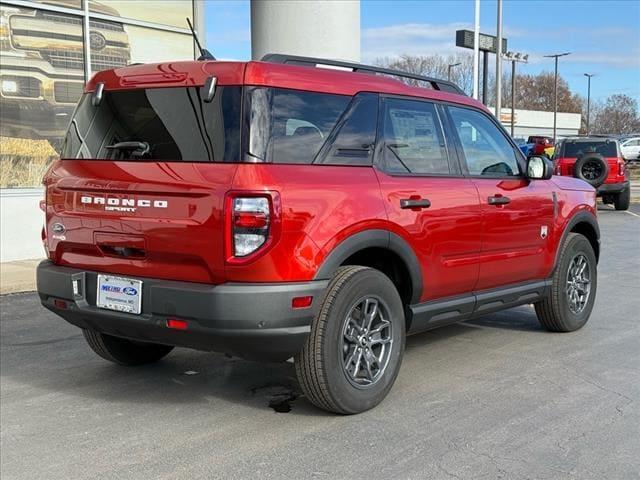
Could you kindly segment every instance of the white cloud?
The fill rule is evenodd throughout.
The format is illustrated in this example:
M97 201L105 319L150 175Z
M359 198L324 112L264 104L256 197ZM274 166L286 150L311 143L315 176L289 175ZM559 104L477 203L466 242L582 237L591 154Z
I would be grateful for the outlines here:
M391 25L383 27L367 28L362 30L362 55L364 61L370 61L382 57L396 57L403 54L416 55L424 55L435 54L448 55L472 50L455 47L455 31L464 29L473 30L473 24L462 22L452 22L454 23L442 24L415 23ZM505 27L504 34L506 38L524 36L526 32L516 28Z
M471 24L462 22L454 22L446 24L413 23L392 25L383 27L367 28L362 30L362 56L364 62L373 62L376 58L395 57L403 54L414 55L425 55L436 54L447 55L472 51L455 46L455 34L456 30L473 28ZM627 48L628 52L612 53L602 52L602 40L611 38L624 39L628 42L637 37L637 33L630 32L629 29L618 27L604 27L588 30L589 42L582 40L581 45L586 51L574 51L570 56L563 58L561 62L602 65L606 67L623 68L640 68L640 51L636 48L629 48L629 44L619 45L621 49ZM516 28L504 27L506 39L517 37L524 38L529 37L533 42L538 34L534 31L526 31ZM550 63L552 69L552 59L544 58L545 52L530 52L529 62L534 64ZM574 27L570 27L562 32L563 38L571 38L584 30ZM553 37L559 33L552 30L544 33L544 38ZM571 51L571 44L564 49ZM569 39L568 44L574 43Z

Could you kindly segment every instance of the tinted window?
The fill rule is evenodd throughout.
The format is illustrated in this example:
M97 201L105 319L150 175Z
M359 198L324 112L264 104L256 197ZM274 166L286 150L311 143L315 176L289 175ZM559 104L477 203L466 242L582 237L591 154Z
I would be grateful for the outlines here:
M239 161L241 87L218 87L213 101L209 104L202 101L200 88L186 88L166 88L105 92L103 100L98 107L92 105L91 94L86 94L79 105L71 124L61 156L65 158L80 158L126 160L196 161ZM131 148L135 144L148 146L148 153L143 153L146 148Z
M337 127L337 133L334 138L330 138L323 152L319 156L315 163L342 165L370 165L372 161L372 155L376 137L378 102L378 96L374 94L358 94L354 99L348 112Z
M473 110L455 107L448 107L456 130L462 146L468 170L471 175L502 176L514 176L519 175L519 169L516 157L516 152L506 137L490 119L483 113Z
M614 141L608 141L568 141L564 142L564 150L563 155L564 157L575 158L579 157L586 153L598 153L605 157L617 157L617 149Z
M249 116L248 149L249 157L261 161L277 163L312 163L342 114L351 100L349 96L304 92L286 89L264 88L249 88L247 97Z
M434 104L426 102L398 99L385 99L384 106L384 139L383 170L393 173L439 174L450 174L450 169L444 139Z

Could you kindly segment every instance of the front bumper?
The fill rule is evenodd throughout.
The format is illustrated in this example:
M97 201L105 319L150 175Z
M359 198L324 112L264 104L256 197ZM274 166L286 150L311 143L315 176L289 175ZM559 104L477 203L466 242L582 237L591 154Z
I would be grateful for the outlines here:
M143 278L142 301L142 313L138 315L96 308L97 272L58 266L46 259L37 267L37 290L43 305L69 322L79 327L129 339L225 353L255 359L271 361L284 361L299 352L309 334L311 322L318 310L328 281L270 284L249 284L231 283L214 285ZM292 298L313 295L311 308L292 309ZM188 330L173 330L166 327L167 318L177 318L188 321ZM60 303L54 300L66 300L66 308L59 308ZM74 296L73 281L77 281L78 293Z
M600 185L596 190L598 196L602 195L615 194L620 193L630 188L630 183L628 180L623 182L618 183L606 184Z

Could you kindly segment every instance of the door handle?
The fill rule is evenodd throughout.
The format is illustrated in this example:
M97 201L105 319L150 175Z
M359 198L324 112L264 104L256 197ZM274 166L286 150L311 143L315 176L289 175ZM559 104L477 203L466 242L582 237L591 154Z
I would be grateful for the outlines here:
M491 205L505 205L509 203L511 201L509 197L503 196L499 194L497 195L488 197L488 204Z
M411 198L407 199L400 199L400 205L401 209L418 209L428 208L431 206L431 202L427 199L414 199Z

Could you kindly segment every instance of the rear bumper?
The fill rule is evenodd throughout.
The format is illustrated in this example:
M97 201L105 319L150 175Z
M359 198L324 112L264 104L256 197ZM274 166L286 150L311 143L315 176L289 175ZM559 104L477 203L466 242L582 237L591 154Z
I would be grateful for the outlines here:
M601 185L596 189L597 195L610 194L614 194L622 192L630 188L630 182L628 181L618 183L604 184Z
M129 339L232 354L248 358L271 361L284 361L300 351L309 333L311 322L317 311L328 280L297 283L263 284L228 284L213 285L142 278L142 313L138 315L96 308L97 272L58 266L45 259L37 268L37 290L43 305L69 322L79 327ZM313 295L313 302L310 308L292 309L292 299L296 297ZM188 330L173 330L166 327L167 318L177 318L188 321ZM60 308L54 303L56 299L66 301L66 308ZM78 294L74 296L73 281L77 282Z

